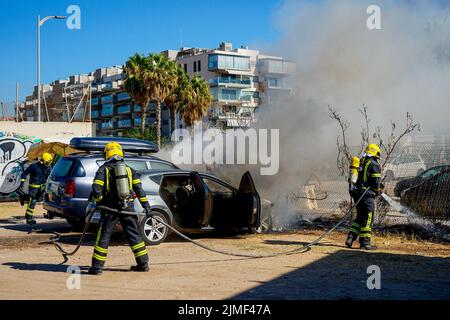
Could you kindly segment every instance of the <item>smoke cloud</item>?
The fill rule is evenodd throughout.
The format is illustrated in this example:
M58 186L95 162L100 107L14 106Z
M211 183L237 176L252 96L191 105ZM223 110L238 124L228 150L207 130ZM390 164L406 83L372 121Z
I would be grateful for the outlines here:
M414 2L410 1L286 1L275 15L275 20L282 33L281 41L266 51L294 60L297 64L297 72L289 84L293 91L289 99L270 99L270 103L261 107L257 128L280 129L280 169L278 174L273 176L259 176L259 168L239 165L221 166L214 170L221 176L227 177L236 184L244 171L250 169L262 196L278 203L278 214L288 214L285 198L292 191L299 192L314 170L336 172L336 139L340 133L337 123L329 117L328 106L335 108L351 125L348 132L349 145L360 145L360 132L364 125L363 119L358 110L364 105L369 106L370 127L382 126L385 137L389 134L391 121L397 122L398 130L402 130L408 111L420 123L422 134L449 134L450 70L450 23L448 8L431 1ZM381 30L368 30L366 22L368 18L367 7L374 4L381 8Z
M272 48L273 53L290 58L297 63L297 73L290 85L293 90L290 100L273 100L262 112L258 126L269 128L279 128L281 137L280 172L270 185L297 189L312 172L323 164L334 165L336 155L336 138L340 134L337 123L328 117L328 104L338 110L351 124L348 135L350 145L359 145L364 121L358 110L364 104L369 107L370 127L381 126L386 137L390 130L390 121L397 122L398 132L404 127L407 112L411 112L416 122L420 122L422 134L448 134L450 130L448 123L450 112L450 22L448 9L440 6L438 2L380 1L287 1L276 15L276 20L283 33L282 41ZM366 22L369 16L366 11L370 4L377 4L381 10L381 30L368 30Z

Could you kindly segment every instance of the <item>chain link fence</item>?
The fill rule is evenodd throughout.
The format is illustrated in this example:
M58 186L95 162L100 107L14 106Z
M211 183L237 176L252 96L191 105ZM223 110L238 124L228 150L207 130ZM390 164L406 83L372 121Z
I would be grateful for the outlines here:
M450 139L446 138L438 142L422 142L410 143L398 148L384 167L382 173L386 197L377 197L376 202L376 213L374 219L374 227L380 230L397 226L419 225L432 233L440 232L450 240ZM294 227L306 223L320 225L327 221L334 222L338 219L342 218L351 206L351 199L348 192L347 177L339 176L331 171L312 174L303 187L287 196L286 201L288 208L298 219L292 219L290 227ZM350 224L350 218L343 224L344 228ZM357 211L353 210L353 218Z

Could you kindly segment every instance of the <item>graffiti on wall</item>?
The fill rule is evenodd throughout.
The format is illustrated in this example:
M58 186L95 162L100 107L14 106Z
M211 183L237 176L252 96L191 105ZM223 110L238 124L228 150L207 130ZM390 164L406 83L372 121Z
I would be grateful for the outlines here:
M40 140L33 137L26 136L13 133L0 132L0 198L10 197L15 198L14 192L17 190L20 185L20 177L24 169L24 164L25 157L31 145Z

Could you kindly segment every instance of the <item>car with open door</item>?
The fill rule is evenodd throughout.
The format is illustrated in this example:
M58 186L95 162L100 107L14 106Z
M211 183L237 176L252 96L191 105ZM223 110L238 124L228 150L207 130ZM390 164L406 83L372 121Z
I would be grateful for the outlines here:
M193 233L206 232L215 230L264 232L271 228L271 211L272 203L266 200L261 201L250 173L245 172L237 189L226 182L213 175L194 171L176 170L159 170L141 175L142 185L154 214L153 218L147 217L141 218L139 223L142 236L147 244L151 245L160 244L171 231L160 222L170 223L172 227L184 233ZM135 201L135 210L142 210L139 203Z

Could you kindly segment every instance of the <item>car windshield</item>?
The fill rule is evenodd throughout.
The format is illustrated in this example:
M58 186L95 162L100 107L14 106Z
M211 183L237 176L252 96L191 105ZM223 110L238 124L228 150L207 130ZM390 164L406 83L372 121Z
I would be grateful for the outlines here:
M418 176L422 179L424 179L428 178L433 177L440 173L442 169L442 167L435 167L437 168L432 168L425 171L421 174Z

